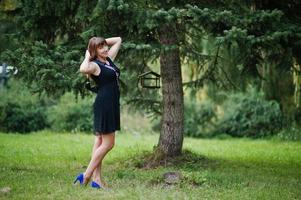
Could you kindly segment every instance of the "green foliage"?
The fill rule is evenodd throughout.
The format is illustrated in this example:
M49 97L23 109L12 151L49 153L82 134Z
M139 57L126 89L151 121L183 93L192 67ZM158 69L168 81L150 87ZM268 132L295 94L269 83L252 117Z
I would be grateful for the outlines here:
M45 99L43 99L43 96L32 95L27 88L23 85L21 81L9 80L8 83L8 88L0 88L0 94L1 98L0 105L0 130L6 132L13 132L26 133L43 129L48 127L46 112Z
M80 32L85 28L87 24L86 22L90 16L90 14L97 2L98 1L89 1L85 0L81 1L62 1L56 0L48 2L42 0L38 1L28 0L21 0L22 4L21 9L17 10L16 16L18 23L22 25L20 28L22 31L22 37L33 40L42 40L48 44L55 42L60 38L64 38L70 41L70 42L74 42L79 39L78 34Z
M19 6L20 8L20 2L17 0L4 0L0 2L0 11L13 11L17 9Z
M59 97L66 92L72 90L76 93L81 93L81 95L87 94L87 92L83 86L84 78L78 71L80 63L78 59L78 55L80 51L77 46L73 47L60 45L55 46L46 44L41 41L38 41L33 43L27 42L21 42L23 46L16 50L8 50L2 54L1 58L11 65L18 67L19 71L17 76L23 79L31 89L33 92L40 93L45 92L49 96Z
M91 97L83 99L80 98L76 99L74 94L70 93L66 93L60 98L56 100L50 98L43 92L40 97L36 94L32 94L23 82L18 80L10 79L8 82L7 88L1 88L0 91L1 98L0 105L0 123L1 125L0 130L6 132L15 132L26 133L43 129L48 128L58 131L68 131L75 132L82 131L89 132L93 131L92 126L93 125L92 112L93 99Z
M295 127L291 126L293 127L286 128L282 130L276 135L272 137L272 138L276 140L287 141L301 141L301 128L299 127Z
M216 95L225 100L220 103L215 102L211 99L205 100L200 103L190 100L185 100L185 133L187 136L198 137L213 137L226 138L225 134L236 137L253 137L253 138L273 135L279 132L282 127L282 122L283 120L280 108L278 103L274 101L268 101L264 100L263 93L257 91L253 88L249 88L246 93L238 92L240 93L227 93L221 92Z
M223 116L219 118L216 124L217 125L216 134L222 133L226 133L230 135L240 137L244 136L251 137L259 137L276 134L282 127L282 116L280 108L278 103L274 101L268 101L264 100L263 93L259 93L254 89L249 89L246 94L242 93L233 94L223 94L227 96L227 100L223 104Z
M1 127L1 131L10 132L28 133L46 128L48 125L46 121L45 109L41 107L35 107L35 105L25 106L15 102L13 103L9 102L5 105L1 104L0 108L1 112L5 113L0 120L2 125Z
M195 101L189 100L185 100L184 121L184 132L187 136L196 137L211 137L213 134L212 130L214 127L214 123L216 118L215 107L215 106L212 101L207 100L201 103L199 103Z
M45 91L48 96L52 96L59 97L68 91L72 91L83 96L87 94L83 87L83 77L78 71L80 62L84 55L87 43L87 40L83 40L81 33L84 32L88 24L91 12L98 1L55 1L47 2L43 1L21 0L18 10L17 8L14 13L5 12L14 20L5 20L11 23L17 28L13 33L5 31L7 37L18 38L17 45L12 48L7 48L6 51L1 52L0 60L19 69L19 76L23 78L32 91L40 93ZM36 81L38 84L31 84Z
M47 108L47 116L48 122L51 126L51 129L58 131L85 132L93 132L93 120L92 116L93 116L92 110L93 100L92 98L79 99L75 100L75 96L70 93L65 93L59 100L56 104L52 106Z
M237 75L230 74L232 69L236 66L244 77L250 79L250 75L256 78L261 77L260 73L262 66L261 61L270 58L276 58L286 61L286 65L279 64L278 67L284 70L289 70L290 59L292 59L291 49L297 47L295 41L300 41L300 27L288 22L287 18L281 10L258 10L252 11L251 9L242 11L234 9L232 10L231 5L226 5L230 8L226 9L217 7L211 8L201 8L197 6L188 5L188 15L192 18L189 22L196 33L202 31L215 38L214 42L216 47L221 47L221 52L216 54L218 58L215 64L210 67L215 69L214 78L227 83L226 86L231 85L232 79L236 79ZM202 22L202 28L194 27L193 24L198 24ZM230 64L234 67L223 69L225 64L228 65ZM223 74L227 74L229 80L223 80ZM195 39L198 40L197 33ZM287 55L289 55L289 59L286 59ZM213 77L207 77L208 80ZM231 52L226 54L223 52ZM241 86L246 86L246 83Z

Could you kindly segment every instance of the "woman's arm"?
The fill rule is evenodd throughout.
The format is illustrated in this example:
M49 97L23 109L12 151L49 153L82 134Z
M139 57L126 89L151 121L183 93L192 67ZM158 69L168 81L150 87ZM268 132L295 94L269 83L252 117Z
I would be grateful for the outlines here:
M111 46L109 52L108 51L108 55L113 61L117 55L118 52L120 48L122 41L121 37L113 37L111 38L107 38L106 41L109 46Z
M86 74L93 74L97 68L96 64L92 62L90 62L90 54L88 50L86 50L85 58L83 62L81 63L80 68L80 72Z

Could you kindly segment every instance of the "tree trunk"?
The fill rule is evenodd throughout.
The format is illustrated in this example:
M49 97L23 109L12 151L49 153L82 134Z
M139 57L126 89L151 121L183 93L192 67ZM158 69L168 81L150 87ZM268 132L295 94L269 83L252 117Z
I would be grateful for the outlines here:
M181 65L180 60L179 49L180 48L176 47L170 50L165 50L161 53L160 58L160 65L162 80L163 108L162 124L161 129L159 141L157 146L165 155L170 157L175 156L181 154L182 146L183 142L184 116L184 109L183 90L182 86ZM163 46L168 45L177 45L177 37L175 33L176 32L175 28L169 25L164 25L159 31L159 37L160 41Z
M293 77L295 90L294 91L294 98L295 108L295 112L294 116L295 124L296 125L301 127L301 67L295 60L294 62L294 70Z
M274 62L272 61L269 62L266 58L262 63L263 73L262 75L264 79L261 86L263 91L264 91L265 97L265 99L270 100L275 100L279 102L280 102L279 97L278 99L277 91L279 88L277 84L278 83L276 69L275 70L276 66Z
M293 75L295 88L294 95L294 97L296 108L301 108L301 69L300 65L298 65L295 61L294 66L294 71Z
M261 75L264 79L262 81L261 88L265 95L265 100L274 100L278 102L280 106L282 113L286 119L286 120L290 121L294 120L295 114L295 109L293 97L294 93L294 88L292 76L290 72L282 70L280 64L279 60L269 58L263 56L263 60L261 63ZM288 124L283 124L286 125Z

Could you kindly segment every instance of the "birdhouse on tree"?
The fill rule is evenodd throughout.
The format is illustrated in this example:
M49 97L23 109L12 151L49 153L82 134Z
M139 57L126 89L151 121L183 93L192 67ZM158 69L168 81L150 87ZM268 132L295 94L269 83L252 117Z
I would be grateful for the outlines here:
M148 88L153 89L160 88L160 74L156 73L152 71L149 71L139 75L138 78L138 84L143 88Z

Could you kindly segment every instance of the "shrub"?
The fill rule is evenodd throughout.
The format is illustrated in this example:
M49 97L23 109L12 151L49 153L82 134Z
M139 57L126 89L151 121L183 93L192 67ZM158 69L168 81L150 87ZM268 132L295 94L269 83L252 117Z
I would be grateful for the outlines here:
M188 99L184 101L185 103L184 135L195 137L217 137L225 138L225 134L236 137L258 137L272 135L278 132L282 127L282 120L283 120L279 104L275 101L268 101L264 100L263 92L257 92L255 88L250 88L244 93L229 93L221 92L217 95L219 99L224 99L224 101L217 103L212 100L213 99L208 98L199 103Z
M272 139L277 140L295 141L301 141L301 129L298 127L297 127L291 126L293 127L289 127L282 130L274 136L273 135Z
M278 132L282 126L282 116L281 111L279 105L276 101L268 101L264 100L262 92L257 92L254 88L250 88L246 93L231 93L223 103L223 115L219 117L217 121L216 126L215 134L225 133L234 136L238 136L259 137L264 136L271 135Z
M58 131L66 131L77 132L82 131L89 132L93 131L93 115L92 111L93 103L93 98L87 97L84 99L75 99L75 96L71 93L65 93L59 100L57 104L48 108L47 113L48 119L48 123L51 124L51 129Z
M10 79L6 88L0 88L0 94L1 98L0 105L0 131L7 132L13 132L26 133L43 129L48 127L45 110L44 101L43 97L36 95L31 94L24 84L19 80Z
M214 105L212 101L207 100L201 103L198 103L194 101L187 101L186 99L185 103L184 116L184 131L185 135L195 137L211 137L213 132L214 126L214 122L216 118L216 114L214 109Z

